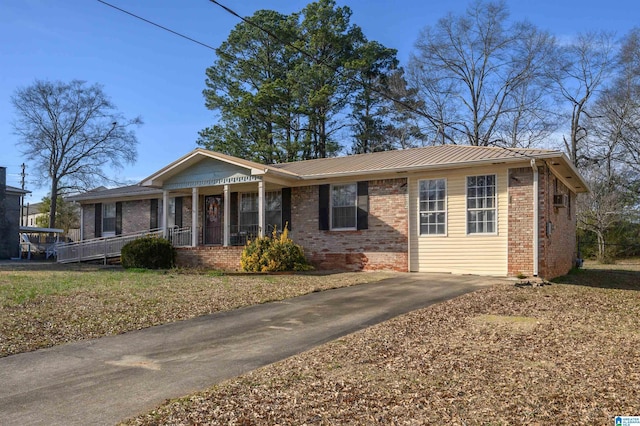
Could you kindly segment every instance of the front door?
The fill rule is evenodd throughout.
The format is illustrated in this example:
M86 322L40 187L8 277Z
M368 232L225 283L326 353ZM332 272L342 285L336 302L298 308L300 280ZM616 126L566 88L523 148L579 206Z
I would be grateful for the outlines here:
M222 225L223 215L223 200L222 196L219 195L215 196L205 196L205 211L204 224L205 222L204 231L205 232L204 239L205 245L217 245L222 244L222 233L223 229Z

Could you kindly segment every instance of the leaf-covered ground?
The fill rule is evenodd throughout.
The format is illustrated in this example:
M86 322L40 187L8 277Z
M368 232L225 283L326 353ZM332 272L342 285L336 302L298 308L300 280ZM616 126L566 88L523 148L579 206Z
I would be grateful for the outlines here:
M222 275L214 273L187 273L183 271L155 272L131 272L116 268L104 268L92 266L66 267L57 265L4 263L0 267L0 357L70 342L116 334L211 313L292 297L317 291L375 281L391 276L386 273L346 273L327 275L310 274L296 275Z
M169 402L150 413L128 421L128 425L329 425L416 424L493 425L612 425L614 415L640 415L640 265L581 271L543 287L498 285L402 316L221 384L202 392Z

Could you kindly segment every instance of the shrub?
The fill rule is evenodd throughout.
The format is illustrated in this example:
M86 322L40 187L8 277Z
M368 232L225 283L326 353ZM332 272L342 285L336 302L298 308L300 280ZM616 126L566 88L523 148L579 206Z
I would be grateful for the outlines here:
M172 268L175 264L176 254L176 250L168 240L162 238L152 237L143 237L130 242L124 245L121 251L121 262L123 267L127 269L132 268L159 269L167 269Z
M313 269L306 259L302 247L294 243L288 236L288 231L285 225L285 229L280 236L277 236L275 228L271 236L260 237L250 241L246 245L243 250L241 258L241 266L242 270L250 272L304 271Z

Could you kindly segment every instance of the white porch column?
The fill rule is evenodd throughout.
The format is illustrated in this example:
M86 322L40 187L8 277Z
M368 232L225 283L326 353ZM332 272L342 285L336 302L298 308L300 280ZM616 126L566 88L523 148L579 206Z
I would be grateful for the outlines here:
M259 237L264 237L265 235L265 192L264 183L262 180L258 182L258 215Z
M162 217L162 224L163 236L164 238L168 238L168 207L169 193L167 190L163 190L163 194Z
M192 237L191 246L195 248L198 244L198 239L199 235L198 228L198 199L199 193L197 186L192 189L192 226L191 239Z
M230 246L230 225L231 221L230 219L231 211L230 192L229 185L225 183L224 188L224 196L223 203L224 207L223 224L224 229L223 230L223 246Z

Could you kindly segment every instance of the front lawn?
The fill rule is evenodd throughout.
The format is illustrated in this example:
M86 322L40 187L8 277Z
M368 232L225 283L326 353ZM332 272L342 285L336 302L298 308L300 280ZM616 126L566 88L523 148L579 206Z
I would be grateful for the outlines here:
M189 273L185 271L137 272L91 266L25 265L3 265L0 269L0 357L68 342L116 334L211 313L297 296L311 292L375 281L391 276L385 273L347 273L328 275L309 274L295 275L222 275L218 273Z
M152 412L129 421L129 425L193 424L232 425L442 424L471 425L561 424L566 425L612 425L614 415L640 415L640 265L621 265L602 268L588 264L591 269L583 270L543 287L500 285L488 288L402 316L189 396L167 403Z

